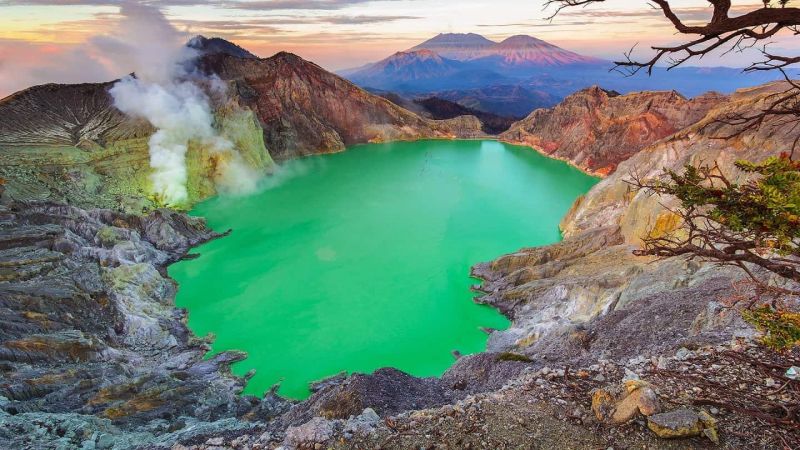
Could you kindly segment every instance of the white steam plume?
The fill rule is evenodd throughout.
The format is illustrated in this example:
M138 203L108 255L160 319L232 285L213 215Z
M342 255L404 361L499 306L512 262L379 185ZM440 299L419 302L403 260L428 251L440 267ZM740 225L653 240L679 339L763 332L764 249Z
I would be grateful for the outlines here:
M258 175L246 165L239 154L233 151L233 144L217 133L213 126L213 116L210 99L199 85L204 85L213 90L219 90L222 83L217 79L205 78L195 72L193 62L198 55L195 50L185 46L187 37L173 28L157 8L130 2L123 2L120 11L122 18L117 36L95 38L95 44L106 48L109 53L134 65L135 76L127 76L115 84L109 91L117 108L129 115L147 119L157 130L149 140L150 165L153 170L151 177L155 194L166 204L181 204L188 201L186 155L190 140L199 142L213 151L227 154L220 164L217 181L222 191L237 192L254 188Z

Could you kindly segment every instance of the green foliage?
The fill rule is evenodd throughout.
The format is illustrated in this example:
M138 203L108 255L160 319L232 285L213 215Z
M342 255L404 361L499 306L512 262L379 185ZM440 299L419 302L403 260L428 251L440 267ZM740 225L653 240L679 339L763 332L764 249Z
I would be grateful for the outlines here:
M637 182L638 186L660 194L674 195L682 204L677 212L683 220L682 234L663 237L649 237L644 239L645 249L636 253L662 256L693 255L718 262L735 265L743 269L756 284L756 296L765 293L776 297L800 295L795 286L800 282L800 164L784 154L758 163L738 161L735 166L747 175L747 182L736 183L726 178L717 166L686 166L683 173L667 172L665 179L653 182ZM800 344L800 314L764 306L743 311L743 318L764 333L763 343L776 350L783 350ZM747 265L759 267L795 283L787 289L764 280L764 272L750 270Z
M773 349L780 351L790 349L795 346L800 345L800 314L790 312L775 310L767 306L752 309L743 312L744 319L766 335L761 339L764 344Z
M774 250L783 255L797 254L800 237L800 164L784 154L770 158L760 163L739 160L735 165L743 172L754 175L750 181L740 184L729 181L715 166L698 167L687 165L683 174L668 171L669 181L658 182L654 187L656 191L676 196L685 208L695 210L704 208L703 216L723 225L727 232L742 234L750 240L753 248L765 248Z

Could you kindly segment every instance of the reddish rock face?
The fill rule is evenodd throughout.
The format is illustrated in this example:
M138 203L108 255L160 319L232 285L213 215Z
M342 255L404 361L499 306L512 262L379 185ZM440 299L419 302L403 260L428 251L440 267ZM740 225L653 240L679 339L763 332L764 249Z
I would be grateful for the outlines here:
M619 95L605 91L596 86L575 93L553 108L537 110L501 135L501 140L531 146L554 157L567 160L588 172L603 176L610 174L616 169L617 165L651 144L701 120L709 111L727 98L723 95L711 93L689 100L674 92L645 92Z
M281 160L318 153L336 152L351 144L375 141L462 136L465 130L453 129L452 124L424 119L380 97L372 95L349 82L295 55L282 52L270 58L257 60L236 58L226 55L211 55L204 58L204 69L219 75L222 79L234 82L241 102L255 111L263 129L266 146L274 159ZM476 131L481 125L475 121Z

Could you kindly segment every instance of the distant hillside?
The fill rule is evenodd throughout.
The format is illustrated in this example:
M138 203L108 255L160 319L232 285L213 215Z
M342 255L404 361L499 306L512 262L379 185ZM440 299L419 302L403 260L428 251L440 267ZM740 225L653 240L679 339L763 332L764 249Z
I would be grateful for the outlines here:
M421 49L401 52L396 53L386 59L362 67L346 73L347 78L362 86L375 89L400 90L408 92L425 91L436 89L469 88L494 83L504 77L489 68L478 67L472 64L445 58L430 50Z
M585 171L605 176L613 172L619 163L629 158L650 144L670 135L700 120L712 109L729 99L725 96L711 92L690 100L673 91L650 91L623 95L594 86L571 95L553 108L536 110L528 117L514 124L499 137L504 141L530 146L555 157L568 160Z
M518 84L498 84L484 87L469 89L454 89L437 91L430 94L439 98L458 103L469 108L488 112L502 116L521 118L525 117L532 111L538 108L544 108L554 106L564 97L557 91L553 92L544 87L527 86Z
M410 49L411 51L425 49L433 51L447 58L464 61L482 58L491 55L491 49L498 44L478 34L470 33L465 34L455 33L448 33L444 34L440 34Z
M454 102L439 98L434 96L422 99L413 100L415 103L425 108L431 115L435 119L451 119L460 116L471 115L477 117L483 125L482 130L488 134L499 134L509 129L516 119L511 117L505 117L482 111L466 107Z

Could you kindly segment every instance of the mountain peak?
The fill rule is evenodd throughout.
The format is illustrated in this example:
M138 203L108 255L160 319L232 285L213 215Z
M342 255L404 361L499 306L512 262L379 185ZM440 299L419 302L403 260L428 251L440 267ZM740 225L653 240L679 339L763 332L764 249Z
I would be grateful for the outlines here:
M498 47L502 47L517 46L521 47L526 46L535 46L544 44L549 46L556 47L540 39L527 35L515 35L507 38L498 44L497 43Z
M430 50L445 58L461 61L471 61L490 57L501 58L504 64L514 66L557 66L573 64L589 64L601 62L600 60L568 51L542 40L528 35L515 35L507 38L499 43L495 42L475 33L445 33L436 36L412 48L411 50Z
M487 48L496 45L496 42L490 40L478 34L472 33L441 33L436 36L410 49L415 50L426 49L435 51L441 54L441 49L477 48Z
M258 59L258 57L245 49L227 40L217 37L207 38L202 35L197 35L187 42L186 46L197 50L204 54L225 54L241 58L254 59Z
M413 58L419 60L433 60L439 62L443 59L435 52L431 50L425 49L413 50L401 51L397 52L388 58L386 60L397 59L409 59Z
M474 33L441 33L425 42L430 43L468 43L474 45L479 45L490 46L495 44L495 42L488 39L481 35Z

